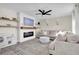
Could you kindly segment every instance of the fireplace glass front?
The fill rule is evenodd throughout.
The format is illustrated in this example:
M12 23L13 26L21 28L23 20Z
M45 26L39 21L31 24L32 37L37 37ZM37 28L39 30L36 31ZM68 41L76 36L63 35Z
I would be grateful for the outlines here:
M24 32L23 34L24 38L30 37L34 35L34 32Z

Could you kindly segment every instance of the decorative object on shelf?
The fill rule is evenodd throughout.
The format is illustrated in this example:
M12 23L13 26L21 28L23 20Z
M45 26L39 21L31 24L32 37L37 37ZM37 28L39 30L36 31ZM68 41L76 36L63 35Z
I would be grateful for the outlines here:
M0 42L1 44L4 40L4 38L2 37L0 37Z
M19 21L15 18L11 18L11 19L7 17L0 17L0 19L12 21Z
M40 22L36 23L39 25L40 25Z
M0 19L2 19L11 20L9 18L5 17L0 17Z
M12 18L13 21L17 21L18 23L18 21L16 18Z

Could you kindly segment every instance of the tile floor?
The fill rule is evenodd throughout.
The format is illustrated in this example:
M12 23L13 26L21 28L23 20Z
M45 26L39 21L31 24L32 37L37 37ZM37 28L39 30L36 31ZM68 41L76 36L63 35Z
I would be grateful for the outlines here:
M0 55L48 55L48 44L44 44L40 43L38 39L35 39L21 43L11 46L4 48L1 50Z

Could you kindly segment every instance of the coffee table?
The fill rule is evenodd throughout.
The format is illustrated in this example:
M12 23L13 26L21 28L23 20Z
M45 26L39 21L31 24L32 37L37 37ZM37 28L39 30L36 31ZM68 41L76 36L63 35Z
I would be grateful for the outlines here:
M39 41L42 43L49 43L50 42L50 38L51 37L43 36L39 38Z

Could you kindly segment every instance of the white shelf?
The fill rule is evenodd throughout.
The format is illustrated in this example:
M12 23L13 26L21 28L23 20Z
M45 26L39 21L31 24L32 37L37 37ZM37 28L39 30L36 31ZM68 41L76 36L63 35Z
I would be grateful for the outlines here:
M2 25L4 26L0 25L0 27L4 27L15 28L19 28L16 26L6 26Z
M0 18L0 20L2 20L13 21L17 22L19 20L14 19L16 20L6 19L4 19Z

